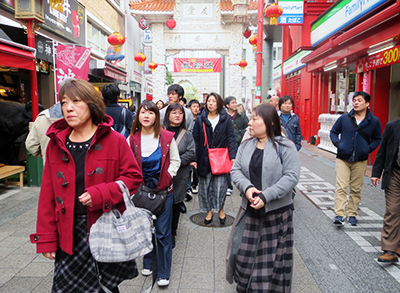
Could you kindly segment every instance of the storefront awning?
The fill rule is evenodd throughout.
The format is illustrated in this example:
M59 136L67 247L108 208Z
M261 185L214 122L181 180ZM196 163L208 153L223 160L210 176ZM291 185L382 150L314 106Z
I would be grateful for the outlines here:
M304 63L307 63L307 71L312 71L322 67L327 64L350 56L357 58L365 55L368 48L373 45L387 40L396 36L400 30L400 18L398 14L400 11L400 5L395 3L364 21L358 25L336 37L329 40L321 46L305 57L300 60ZM352 60L347 60L348 62Z
M24 50L0 43L0 66L7 66L30 70L36 70L36 60L35 56L33 52Z

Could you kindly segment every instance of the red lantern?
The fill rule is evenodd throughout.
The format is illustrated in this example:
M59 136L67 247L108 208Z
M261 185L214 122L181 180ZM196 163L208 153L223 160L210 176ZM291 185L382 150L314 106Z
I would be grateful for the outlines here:
M141 52L139 53L134 56L134 60L137 61L139 66L143 66L143 62L146 60L146 56L142 53Z
M243 35L245 38L249 38L251 35L251 31L248 27L244 32Z
M153 61L147 66L151 69L152 74L153 72L158 66L158 64Z
M257 35L253 35L250 39L249 42L252 46L253 44L253 50L256 50L257 48Z
M143 18L139 20L138 24L141 29L144 30L148 28L148 21L144 18Z
M270 18L270 25L277 25L278 23L278 18L282 15L283 11L283 9L279 6L274 3L273 3L265 9L265 15Z
M166 25L168 28L172 30L173 29L176 27L176 22L171 16L171 18L167 20Z
M245 68L248 64L243 58L238 64L241 68L241 69L243 72Z
M120 46L124 44L125 42L125 37L119 33L117 32L112 33L114 34L109 35L107 39L110 44L114 46L114 52L120 52Z

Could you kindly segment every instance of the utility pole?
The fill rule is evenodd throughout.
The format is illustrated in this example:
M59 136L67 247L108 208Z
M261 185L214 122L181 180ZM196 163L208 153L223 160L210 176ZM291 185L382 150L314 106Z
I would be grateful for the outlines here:
M264 8L264 0L258 0L258 19L257 24L258 22L257 43L256 60L257 66L256 79L255 102L256 103L252 106L256 106L261 103L262 99L261 89L262 79L262 66L263 58L262 54L263 48L262 50L263 44L263 36Z

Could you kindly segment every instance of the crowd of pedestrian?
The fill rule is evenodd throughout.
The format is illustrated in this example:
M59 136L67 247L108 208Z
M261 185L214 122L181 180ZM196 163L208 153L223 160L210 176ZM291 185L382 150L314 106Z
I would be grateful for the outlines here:
M186 212L185 201L189 201L198 193L199 210L204 212L204 226L211 225L215 210L220 225L225 225L226 219L224 208L226 197L232 195L233 183L240 192L242 202L232 229L227 251L227 281L237 283L237 292L290 292L293 261L293 216L295 187L299 179L300 167L298 152L301 148L302 137L299 118L293 111L295 102L291 96L270 96L270 102L255 107L249 119L233 95L224 99L217 93L208 93L203 104L194 98L188 102L184 96L184 89L178 84L169 85L167 93L168 101L142 101L136 114L118 105L119 89L115 84L104 85L100 95L87 81L69 80L60 89L60 102L38 117L26 142L27 149L34 155L46 157L42 186L39 199L37 229L30 240L37 245L37 252L55 261L55 267L52 292L104 292L103 284L112 292L119 292L118 286L122 281L136 277L138 272L135 260L119 263L97 263L91 254L87 236L93 223L104 213L115 207L123 212L125 208L122 192L115 181L122 180L133 195L141 184L152 190L165 191L166 197L164 210L154 221L157 248L143 257L143 276L156 274L158 287L169 286L173 251L181 214ZM357 213L368 156L381 142L381 124L369 109L370 96L364 92L356 92L353 98L353 110L339 118L331 130L332 143L337 146L335 212L334 224L342 226L346 218L351 225L358 226ZM400 250L400 215L397 195L400 183L399 128L397 121L387 125L373 169L372 184L378 185L382 172L387 204L382 235L382 248L385 252L377 261L397 263ZM210 149L225 150L230 171L216 172ZM351 193L347 201L347 188ZM97 279L102 275L102 285Z

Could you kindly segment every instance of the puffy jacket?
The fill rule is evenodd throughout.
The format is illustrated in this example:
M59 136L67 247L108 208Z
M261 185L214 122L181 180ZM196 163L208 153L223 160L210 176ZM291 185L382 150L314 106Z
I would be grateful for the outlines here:
M382 132L381 128L381 124L378 118L373 115L371 111L367 108L367 113L365 117L359 125L363 131L370 139L368 143L356 130L349 119L349 118L355 120L354 115L354 110L351 110L348 114L344 114L339 117L333 126L330 132L330 137L332 142L337 148L337 158L348 161L354 162L367 160L369 154L375 150L379 145L381 141L381 136ZM338 138L340 133L340 139Z
M197 167L198 175L206 177L208 173L212 171L209 163L207 146L204 145L205 141L203 126L203 121L205 125L208 143L210 148L224 148L228 147L229 155L230 159L235 159L236 157L237 148L233 126L230 116L227 113L223 108L219 114L219 121L215 128L215 131L212 130L211 124L207 117L207 111L203 110L200 116L197 117L195 123L193 131L193 137L195 141L196 149L196 155L194 161L197 161Z
M74 160L65 145L66 139L73 130L63 118L51 124L47 134L50 138L46 153L46 164L44 170L38 205L37 233L31 235L31 242L37 244L37 252L40 253L57 251L58 246L68 254L73 254L73 236L75 193L75 182L76 178ZM112 117L106 116L106 122L97 125L97 129L87 152L85 162L85 190L91 195L92 207L87 207L88 223L88 229L105 212L111 210L115 205L122 213L125 209L122 192L115 181L122 180L129 189L131 194L137 191L143 179L140 169L124 137L110 128L113 123ZM62 201L55 201L59 196Z
M289 139L295 144L295 145L298 152L301 148L301 144L303 137L301 131L300 123L299 118L296 114L292 113L287 122L283 119L281 111L277 111L280 118L281 123L284 128Z

